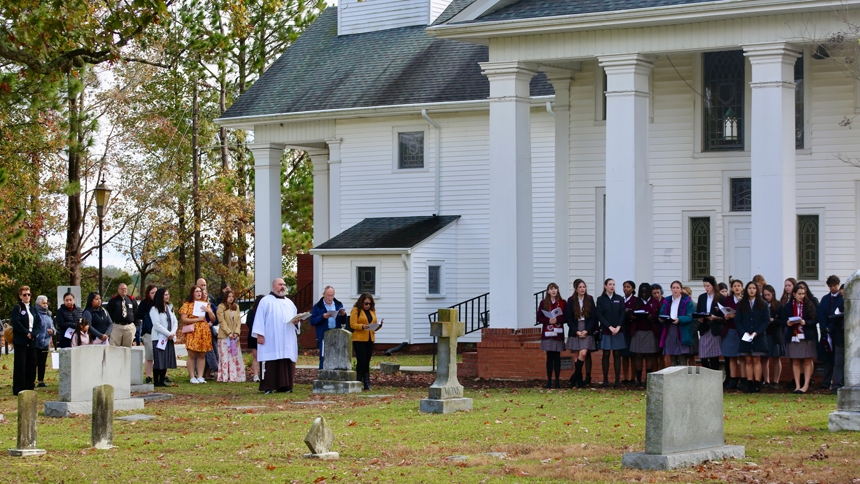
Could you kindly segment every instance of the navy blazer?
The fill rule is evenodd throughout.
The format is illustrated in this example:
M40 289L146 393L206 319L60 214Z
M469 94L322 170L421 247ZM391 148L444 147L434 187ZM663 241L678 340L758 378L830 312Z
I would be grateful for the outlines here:
M13 308L11 315L11 325L13 329L13 345L20 345L32 347L36 347L36 342L41 326L41 319L36 309L35 304L31 303L29 307L33 320L32 330L29 329L29 319L27 315L27 308L24 303L19 301ZM27 338L28 332L31 337Z
M815 310L814 305L804 304L802 319L807 323L803 327L805 340L818 341L817 320L815 316ZM788 319L793 316L793 305L791 300L782 306L778 320L783 329L785 336L785 343L790 345L791 337L790 329L787 325Z
M324 298L320 298L320 300L313 306L310 318L310 324L315 327L317 339L323 339L325 333L328 329L328 320L322 316L327 312L324 303ZM336 328L345 328L347 325L348 314L338 314L335 318ZM343 304L335 298L333 298L333 302L337 311L343 308Z
M844 346L844 316L833 317L837 307L844 315L844 301L842 296L838 292L835 297L829 293L821 298L818 308L818 323L822 332L830 333L834 345Z
M597 315L602 333L607 334L611 334L609 327L621 327L624 323L626 312L623 297L616 292L611 298L605 294L601 295L597 300Z
M567 323L569 327L569 336L576 336L576 332L578 327L578 321L574 313L574 302L578 303L578 295L575 294L569 298L568 298L565 310ZM597 308L591 295L586 295L586 299L590 300L590 310L589 314L585 319L585 329L589 335L595 334L598 330Z

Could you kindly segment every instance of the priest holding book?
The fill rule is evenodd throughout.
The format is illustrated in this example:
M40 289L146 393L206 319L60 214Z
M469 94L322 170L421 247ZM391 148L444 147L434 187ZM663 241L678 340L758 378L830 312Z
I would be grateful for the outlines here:
M299 322L302 318L297 318L297 309L293 302L286 297L286 283L281 277L273 281L271 293L260 300L255 316L255 323L251 334L258 339L257 357L262 366L262 376L259 389L267 394L278 392L292 392L298 355L297 336L300 332Z

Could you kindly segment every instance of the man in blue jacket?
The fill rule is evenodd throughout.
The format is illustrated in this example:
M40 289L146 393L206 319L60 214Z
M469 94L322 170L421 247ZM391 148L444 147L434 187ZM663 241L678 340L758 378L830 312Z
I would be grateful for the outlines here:
M825 379L822 386L827 385L828 381L827 375L832 375L832 381L830 388L833 394L843 385L844 365L844 311L844 304L843 297L840 293L840 280L836 275L831 275L825 280L831 292L821 298L818 309L818 321L822 336L822 343L830 336L829 345L833 353L833 359L832 368L825 368Z
M11 315L11 323L13 330L14 358L13 377L13 395L17 395L21 390L34 390L36 377L37 363L37 337L40 331L41 321L35 306L31 301L32 295L29 286L21 286L18 291L19 303L14 306Z
M324 357L324 349L323 344L325 332L330 329L341 328L345 327L347 322L347 314L341 302L334 298L335 292L332 286L326 286L323 292L322 298L313 306L310 318L310 324L315 327L316 333L317 345L320 350L319 365L319 369L323 369Z

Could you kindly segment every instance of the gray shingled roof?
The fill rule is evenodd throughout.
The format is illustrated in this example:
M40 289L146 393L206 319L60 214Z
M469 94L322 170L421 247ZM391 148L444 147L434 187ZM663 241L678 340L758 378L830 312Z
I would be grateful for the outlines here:
M481 22L513 20L604 12L689 4L711 2L716 0L520 0L516 2L479 18L471 22Z
M401 217L367 218L338 235L318 246L313 249L407 249L415 246L459 219L459 215L451 216L423 216Z
M425 33L426 26L416 26L341 36L337 36L337 7L329 7L299 38L220 118L222 119L340 109L410 104L481 100L489 97L489 83L477 63L488 61L488 47L433 37ZM542 74L532 80L532 96L550 95L554 92ZM454 4L446 12L449 16L459 11Z

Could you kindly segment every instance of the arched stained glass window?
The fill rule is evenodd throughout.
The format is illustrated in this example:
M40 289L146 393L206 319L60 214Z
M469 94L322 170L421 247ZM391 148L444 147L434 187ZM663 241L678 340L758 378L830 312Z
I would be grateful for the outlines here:
M734 51L712 52L703 54L704 81L703 86L703 151L728 151L744 149L744 77L745 61L742 50Z
M798 279L812 279L814 280L819 278L819 215L801 215L797 217L798 233Z
M690 263L691 271L690 280L700 280L711 273L710 268L710 241L711 237L710 228L710 217L694 217L690 218L691 264Z

